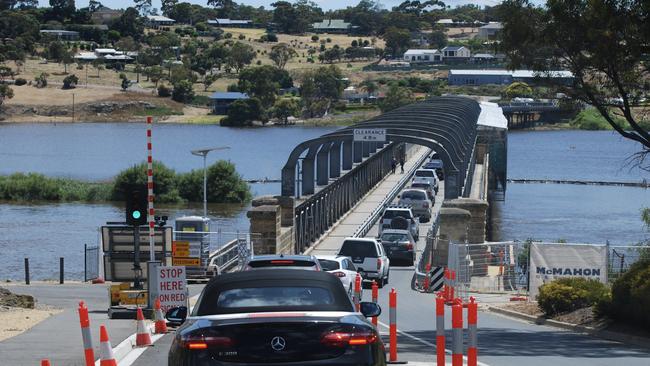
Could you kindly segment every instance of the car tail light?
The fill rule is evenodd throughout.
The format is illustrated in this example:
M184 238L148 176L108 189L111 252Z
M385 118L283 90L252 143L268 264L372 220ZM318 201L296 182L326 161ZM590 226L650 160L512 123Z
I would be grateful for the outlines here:
M382 262L380 258L377 258L377 269L378 271L382 268L381 267Z
M406 246L406 249L409 250L413 250L414 247L412 243L408 243Z
M322 335L321 339L321 343L327 346L341 348L339 347L368 345L377 342L378 338L374 332L364 330L362 331L354 331L350 332L342 331L329 331Z
M202 336L197 336L189 335L181 338L181 345L185 348L191 350L204 350L210 348L229 348L234 345L234 341L230 337L222 336L210 336L206 337Z
M346 274L345 273L340 271L335 271L337 272L333 272L331 273L340 278L346 277Z
M292 260L271 260L270 263L272 264L289 265L294 264L294 261Z

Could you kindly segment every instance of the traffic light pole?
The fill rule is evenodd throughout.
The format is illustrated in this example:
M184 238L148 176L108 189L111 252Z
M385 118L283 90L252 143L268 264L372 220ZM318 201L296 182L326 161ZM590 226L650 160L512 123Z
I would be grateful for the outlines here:
M134 279L134 289L142 289L141 278L142 270L140 264L140 228L137 224L132 228L134 228L134 265L133 269L135 274Z

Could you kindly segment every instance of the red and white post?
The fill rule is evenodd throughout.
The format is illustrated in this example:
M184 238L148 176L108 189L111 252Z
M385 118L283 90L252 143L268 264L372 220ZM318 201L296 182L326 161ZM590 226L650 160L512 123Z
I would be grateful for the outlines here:
M424 292L429 292L430 282L430 276L431 266L428 262L425 269L425 276L424 283L423 288L424 286Z
M437 366L446 366L446 357L445 348L446 344L445 333L445 324L444 314L445 300L443 294L439 293L435 301L436 305L436 344Z
M467 311L468 323L467 327L468 331L468 337L467 360L467 366L477 366L477 331L478 309L478 305L475 301L475 297L470 297L470 303L467 304Z
M79 314L83 345L84 350L85 364L87 366L95 366L95 359L91 333L88 309L83 301L80 301L78 310Z
M463 308L462 303L460 299L456 299L456 300L452 306L452 366L463 366Z
M396 309L397 305L397 294L396 289L392 288L389 294L389 336L390 340L389 357L389 362L397 362L397 325L396 323L397 313Z
M377 281L373 280L371 288L372 290L372 302L377 303L378 303L378 286ZM375 316L371 318L372 322L372 323L376 328L378 325L378 318L379 317Z
M362 291L361 287L362 281L361 277L358 273L355 278L354 287L354 297L355 311L359 312L360 310L360 305L362 293Z
M450 278L451 278L449 269L445 267L444 274L444 275L443 296L446 302L450 300L450 290L449 292L450 286Z
M150 262L155 260L154 240L155 238L155 221L154 198L153 168L152 147L152 132L153 118L149 115L146 120L147 122L147 177L148 199L148 211L149 233L149 242Z

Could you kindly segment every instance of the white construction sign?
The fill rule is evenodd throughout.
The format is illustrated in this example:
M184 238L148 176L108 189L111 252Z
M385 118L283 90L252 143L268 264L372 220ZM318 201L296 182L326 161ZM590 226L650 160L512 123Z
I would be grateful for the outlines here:
M603 245L581 244L562 244L532 243L530 250L529 289L531 299L535 299L538 294L538 290L540 286L555 279L565 277L582 277L590 279L596 279L603 283L607 283L607 247Z
M188 293L186 277L186 270L184 266L158 266L157 287L157 293L161 303L161 308L164 314L170 308L181 306L187 306L188 297Z
M354 137L354 141L359 142L386 142L386 129L354 129L353 131Z

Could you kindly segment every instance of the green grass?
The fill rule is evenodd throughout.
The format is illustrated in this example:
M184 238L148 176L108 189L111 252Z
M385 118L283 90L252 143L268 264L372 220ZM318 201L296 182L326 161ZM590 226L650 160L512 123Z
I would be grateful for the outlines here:
M138 116L152 116L157 117L164 116L177 115L181 115L184 113L181 111L175 110L166 106L158 106L158 107L150 109L145 109L141 111L136 112L137 117Z
M612 127L599 112L594 108L581 111L570 123L574 127L583 130L612 130ZM619 118L617 118L618 122L624 126L625 122Z
M10 201L55 201L70 202L79 201L90 202L105 201L109 200L112 187L112 183L95 183L79 181L65 178L51 178L40 174L32 173L27 174L21 173L17 173L7 176L0 176L0 199Z
M184 119L184 123L193 124L219 124L219 123L222 119L226 117L225 115L201 115L197 116L188 116Z

